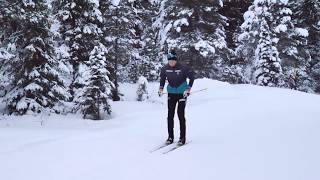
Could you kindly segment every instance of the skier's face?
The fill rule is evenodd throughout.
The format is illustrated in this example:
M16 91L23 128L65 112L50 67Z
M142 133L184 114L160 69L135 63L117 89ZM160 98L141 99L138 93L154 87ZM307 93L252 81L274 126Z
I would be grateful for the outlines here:
M178 61L173 60L169 60L168 62L171 67L172 67L176 66L177 62Z

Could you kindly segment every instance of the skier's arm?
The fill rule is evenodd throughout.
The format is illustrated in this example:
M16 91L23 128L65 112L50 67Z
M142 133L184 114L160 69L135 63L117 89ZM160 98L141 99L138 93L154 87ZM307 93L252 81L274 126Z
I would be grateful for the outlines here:
M159 89L163 89L165 84L166 76L165 72L165 68L162 68L160 74L160 85Z
M186 67L187 74L188 80L189 78L189 83L186 88L187 89L189 89L189 91L192 87L195 79L194 74L194 73L191 69L187 68Z

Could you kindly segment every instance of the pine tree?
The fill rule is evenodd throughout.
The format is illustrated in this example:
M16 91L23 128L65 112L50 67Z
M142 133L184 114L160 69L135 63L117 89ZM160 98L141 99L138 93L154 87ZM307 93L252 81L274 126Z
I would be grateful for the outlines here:
M246 66L246 76L251 82L255 82L256 80L252 73L254 59L256 59L255 54L260 38L262 21L266 21L269 27L271 39L279 54L281 68L284 75L283 78L283 86L295 89L303 90L303 87L293 87L291 81L293 69L298 69L303 70L307 69L305 61L308 61L309 57L308 51L305 50L304 45L306 42L306 34L304 29L295 27L291 20L292 12L288 5L288 1L277 0L273 1L269 0L255 0L253 4L244 15L245 21L241 26L242 33L238 36L239 44L236 51L239 58L243 59ZM296 82L295 85L304 84L306 79L308 79L307 73L300 72L301 77L297 78L300 82Z
M220 13L227 18L227 22L224 26L226 34L226 40L228 48L232 50L230 54L230 58L226 61L226 66L223 71L223 76L222 81L226 81L232 83L249 83L245 76L244 70L244 64L242 58L238 58L235 53L237 45L236 42L236 38L240 32L240 25L244 22L243 15L251 4L253 0L224 0L223 3L223 8L219 9L219 13Z
M232 49L233 49L234 51L237 46L236 41L236 36L238 32L240 26L243 22L243 14L247 11L253 0L225 0L223 3L223 7L218 11L227 18L227 22L225 26L226 34L226 38L227 46Z
M74 97L79 96L75 94L76 90L84 87L83 81L82 71L86 67L89 60L90 53L93 48L97 44L102 41L103 35L102 26L103 28L103 18L102 14L100 10L100 6L99 1L91 0L62 0L60 1L55 1L54 8L58 15L59 20L61 25L59 30L62 37L65 41L66 45L69 49L70 59L69 58L70 63L73 67L73 78L72 82L70 86L70 91Z
M226 45L224 25L227 19L218 12L222 5L222 1L218 0L206 0L202 1L194 0L166 0L161 2L159 16L153 25L159 28L159 45L161 48L160 56L168 50L175 49L181 62L187 64L194 69L198 77L207 77L221 79L222 73L225 66L225 61L228 61L230 53L230 49Z
M0 4L0 25L1 23L0 30L0 96L3 97L11 87L10 86L12 83L12 76L10 72L10 63L15 56L16 52L15 41L18 35L22 34L18 32L13 32L17 30L15 24L12 24L12 19L8 15L12 13L8 8L10 6L10 2L6 1L1 1Z
M141 37L142 41L141 56L144 57L144 66L142 66L143 71L144 72L139 75L145 76L149 81L154 81L158 79L162 63L159 57L159 53L160 49L157 43L157 31L156 27L153 26L153 22L154 22L157 16L158 7L157 5L154 1L150 1L154 3L147 3L149 4L144 3L140 16L142 19L144 27L143 28L143 33ZM148 12L148 14L142 13L144 12ZM147 2L142 0L141 0L143 2Z
M110 98L111 90L113 83L109 79L110 72L106 69L108 61L107 63L106 55L108 51L106 47L102 44L98 44L100 45L94 47L90 54L89 61L89 66L85 82L84 81L85 87L81 91L79 99L79 104L84 118L90 118L95 120L99 120L104 119L105 115L101 112L106 112L109 116L111 113L111 107L108 101L109 96Z
M105 20L103 29L104 37L104 43L109 49L107 56L111 63L108 69L110 73L110 79L115 85L113 90L112 88L112 97L114 101L120 100L120 96L118 88L120 80L127 79L128 75L125 67L130 63L131 59L133 59L135 54L134 50L135 40L135 22L137 17L131 6L134 1L126 0L121 1L104 1L100 4L102 13Z
M132 54L134 55L129 64L128 71L129 81L136 82L140 76L144 76L150 81L158 79L158 73L160 69L161 63L159 63L158 55L159 49L156 43L156 37L157 39L156 30L152 25L153 21L156 16L156 10L157 6L149 1L141 0L135 0L132 4L132 8L136 15L135 26L134 30L135 32L135 40L133 52Z
M255 74L256 84L264 86L277 87L282 84L282 78L281 80L282 71L280 63L280 60L278 56L278 51L276 47L275 47L270 35L271 33L268 25L265 19L261 18L261 27L260 25L261 31L259 37L259 43L256 50L255 55L256 60L255 65Z
M7 94L5 100L7 104L8 113L24 114L29 113L38 113L46 111L52 111L59 113L58 105L61 105L62 101L67 99L69 95L65 89L61 78L57 72L57 65L58 63L54 57L54 50L52 46L53 43L51 34L48 28L50 25L48 21L48 8L45 1L5 1L3 3L5 7L2 11L2 16L5 18L8 29L5 30L8 36L8 40L14 48L14 57L10 62L10 70L12 74L12 79L10 91Z
M316 0L300 0L296 1L291 1L290 4L293 10L293 23L304 28L308 30L307 44L305 47L310 53L310 61L305 62L308 64L306 70L311 76L311 79L307 86L313 88L314 91L320 93L320 2Z
M311 83L309 76L308 71L308 61L310 61L310 56L309 52L306 47L308 33L306 29L296 26L292 21L292 11L289 6L288 1L280 1L273 6L277 8L270 9L270 11L274 16L273 20L270 26L274 29L274 33L276 34L277 38L277 48L279 52L279 56L281 59L281 65L283 70L285 87L289 88L308 92L312 92L311 84L307 85L309 86L308 88L305 84ZM295 83L292 84L291 85L290 81ZM280 9L280 11L276 9Z
M10 62L14 57L14 55L9 52L6 47L1 47L0 50L0 97L6 96L5 95L10 88L11 82L12 82L10 74L10 65L9 67ZM0 44L2 44L1 42Z

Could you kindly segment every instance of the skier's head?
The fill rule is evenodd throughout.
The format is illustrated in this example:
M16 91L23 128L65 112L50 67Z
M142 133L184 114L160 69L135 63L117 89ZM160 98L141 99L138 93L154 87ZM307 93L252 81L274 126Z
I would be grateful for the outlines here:
M177 63L177 57L175 51L171 50L167 55L168 63L171 67L174 67Z

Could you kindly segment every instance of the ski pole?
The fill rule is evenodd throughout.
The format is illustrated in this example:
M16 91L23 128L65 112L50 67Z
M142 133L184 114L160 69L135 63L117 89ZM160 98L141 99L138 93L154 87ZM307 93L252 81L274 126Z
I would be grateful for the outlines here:
M199 92L207 90L209 88L205 88L201 89L190 92L190 94L198 93ZM164 93L162 94L169 94L166 92Z
M190 94L196 93L207 90L209 88L204 88L202 89L190 92Z

